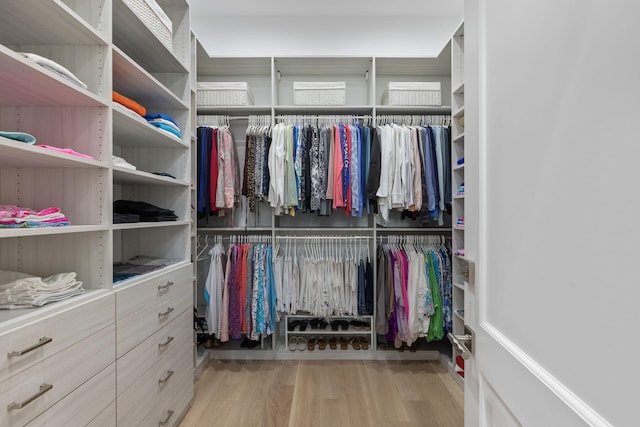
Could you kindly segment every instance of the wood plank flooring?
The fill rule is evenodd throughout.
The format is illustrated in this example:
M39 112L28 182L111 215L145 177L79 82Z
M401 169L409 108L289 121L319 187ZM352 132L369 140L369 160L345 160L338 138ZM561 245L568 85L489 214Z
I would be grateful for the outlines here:
M427 361L226 361L212 360L195 384L195 395L191 408L182 421L179 427L381 427L412 426L463 427L463 392L439 362Z

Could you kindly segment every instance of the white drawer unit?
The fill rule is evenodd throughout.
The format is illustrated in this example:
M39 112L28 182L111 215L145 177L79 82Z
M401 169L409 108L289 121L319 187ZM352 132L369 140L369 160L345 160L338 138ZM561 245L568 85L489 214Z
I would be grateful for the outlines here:
M193 341L193 315L190 310L186 310L175 319L144 341L131 350L117 361L117 381L119 394L125 392L135 381L160 360L168 356L174 351L192 353Z
M48 409L88 380L95 376L114 361L115 345L115 326L111 325L80 341L18 374L0 383L0 426L20 426L24 425Z
M115 299L113 293L100 293L94 297L75 305L68 305L68 309L52 310L50 315L42 316L33 321L12 329L0 334L0 382L21 372L104 328L112 322L115 308Z
M87 427L112 427L116 426L116 405L115 400L106 408L95 418L91 422L87 424Z
M99 373L28 424L29 427L72 426L100 425L110 425L115 426L115 362ZM113 413L112 423L108 422L110 406Z
M138 344L143 341L184 311L192 306L193 302L192 275L192 267L190 264L176 270L148 280L119 289L116 293L117 351L117 357L120 358Z
M168 354L153 365L133 384L117 398L117 425L136 426L157 426L164 419L158 415L159 408L167 406L161 402L178 401L173 395L179 391L174 387L186 376L189 380L192 394L193 382L193 355L191 347L181 348L175 347L169 350ZM183 408L175 408L173 412L182 412Z
M149 417L149 426L174 426L189 404L193 396L193 376L189 371L180 377L169 387L165 389L161 400ZM153 422L157 420L157 424Z

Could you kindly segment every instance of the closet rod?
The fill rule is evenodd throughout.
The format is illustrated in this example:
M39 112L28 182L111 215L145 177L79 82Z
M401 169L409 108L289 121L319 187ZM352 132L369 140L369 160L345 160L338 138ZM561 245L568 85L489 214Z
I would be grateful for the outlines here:
M355 241L367 239L373 239L373 236L367 235L358 236L357 234L353 236L274 236L279 240L309 240L307 241L322 240L355 240Z

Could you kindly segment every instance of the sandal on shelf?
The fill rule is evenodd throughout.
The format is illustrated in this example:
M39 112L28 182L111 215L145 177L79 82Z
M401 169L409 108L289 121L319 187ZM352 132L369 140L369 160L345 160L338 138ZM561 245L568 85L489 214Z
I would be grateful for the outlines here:
M371 327L370 323L366 321L362 321L362 329L365 331L371 331Z
M323 319L320 319L318 326L319 326L319 329L324 330L326 329L329 324L328 322Z
M347 331L349 328L349 321L345 320L340 320L340 324L341 328L343 331Z
M367 338L362 337L359 339L359 343L362 350L368 350L369 348L369 343Z
M362 324L364 323L358 320L352 320L348 323L353 326L354 330L362 330Z
M329 339L329 345L331 350L336 350L337 348L337 338L335 337L333 337Z
M306 350L307 346L307 339L304 339L306 338L299 336L301 337L297 337L297 350L302 351Z
M321 319L317 318L316 318L309 320L309 325L312 327L310 328L316 330L320 327L319 326Z
M316 342L316 338L310 338L308 341L307 346L309 351L314 351L315 349Z
M292 336L291 336L288 341L288 349L291 351L295 351L299 348L297 348L298 344L298 337Z
M302 319L304 320L300 320L300 324L299 329L301 331L305 331L307 328L308 323L309 323L307 319Z
M289 322L287 326L288 331L294 331L296 327L297 326L301 323L300 322L299 320L296 320Z
M338 330L340 326L341 321L339 320L334 320L330 322L331 330L334 331L338 331Z
M340 337L339 340L340 344L340 348L343 350L347 350L348 348L348 343L349 343L346 338L342 337Z
M361 347L359 339L360 338L355 337L351 338L350 342L354 350L360 350L361 348Z
M326 348L327 342L325 338L321 337L320 336L317 340L319 350L325 350Z

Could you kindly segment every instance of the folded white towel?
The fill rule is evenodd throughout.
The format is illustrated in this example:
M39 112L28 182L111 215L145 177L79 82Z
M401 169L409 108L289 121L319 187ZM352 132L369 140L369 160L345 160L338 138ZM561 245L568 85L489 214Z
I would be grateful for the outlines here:
M57 74L62 77L67 79L76 84L87 90L87 85L79 79L72 73L67 69L61 65L49 59L33 53L18 52L23 56L34 61L41 66Z

